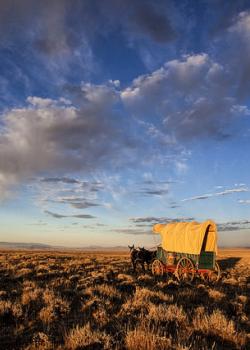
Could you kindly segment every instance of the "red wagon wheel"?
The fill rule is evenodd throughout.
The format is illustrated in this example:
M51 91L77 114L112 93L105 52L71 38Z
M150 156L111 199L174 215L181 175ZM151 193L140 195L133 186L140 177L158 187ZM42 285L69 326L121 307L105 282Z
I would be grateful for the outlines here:
M215 267L213 271L212 270L210 274L209 272L208 278L210 282L217 282L219 280L221 273L219 265L216 261L215 263Z
M195 270L193 262L188 258L184 257L180 259L177 264L175 274L178 280L181 281L188 282L192 282L193 279L195 274Z
M164 272L164 266L162 262L159 260L157 259L153 261L151 269L152 270L152 274L156 276L163 276Z

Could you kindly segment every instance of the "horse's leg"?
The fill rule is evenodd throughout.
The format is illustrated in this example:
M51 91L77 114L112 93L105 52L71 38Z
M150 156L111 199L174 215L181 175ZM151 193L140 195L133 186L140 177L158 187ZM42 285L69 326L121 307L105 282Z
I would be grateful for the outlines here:
M134 259L132 259L132 264L133 270L135 273L136 267L136 263Z
M143 272L145 273L145 264L143 263L145 263L143 259L141 263L141 264Z

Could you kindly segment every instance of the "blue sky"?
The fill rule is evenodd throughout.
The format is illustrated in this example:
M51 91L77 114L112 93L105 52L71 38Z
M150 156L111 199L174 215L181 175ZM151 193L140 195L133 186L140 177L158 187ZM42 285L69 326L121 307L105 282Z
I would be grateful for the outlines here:
M132 244L154 246L159 241L151 232L153 223L177 220L203 220L210 218L218 222L220 246L250 246L250 183L249 179L250 127L250 1L148 1L131 0L79 1L60 0L36 2L31 0L5 2L0 4L0 197L1 241L36 242L70 246L102 245L107 246Z

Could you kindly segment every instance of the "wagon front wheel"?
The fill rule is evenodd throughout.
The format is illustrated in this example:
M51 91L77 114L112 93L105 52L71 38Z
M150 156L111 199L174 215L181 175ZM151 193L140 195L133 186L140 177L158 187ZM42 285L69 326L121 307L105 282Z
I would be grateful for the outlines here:
M214 270L210 273L208 278L210 282L217 282L220 278L221 273L219 265L216 261L215 263L215 267Z
M151 269L152 270L152 274L156 276L163 276L164 272L164 266L162 262L159 260L157 259L153 261Z
M177 264L175 274L176 276L179 281L188 282L192 282L194 278L195 272L194 264L193 263L189 258L184 257L180 259Z

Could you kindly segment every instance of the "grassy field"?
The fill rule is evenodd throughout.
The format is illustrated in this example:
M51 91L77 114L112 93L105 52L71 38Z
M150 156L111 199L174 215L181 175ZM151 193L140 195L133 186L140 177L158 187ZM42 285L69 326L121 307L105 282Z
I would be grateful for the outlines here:
M132 272L128 253L101 253L13 251L0 251L0 349L79 349L127 349L131 350L164 349L250 349L250 250L233 250L220 250L219 262L223 272L221 281L214 285L197 280L190 285L179 284L174 278L155 279L150 273L141 274Z

